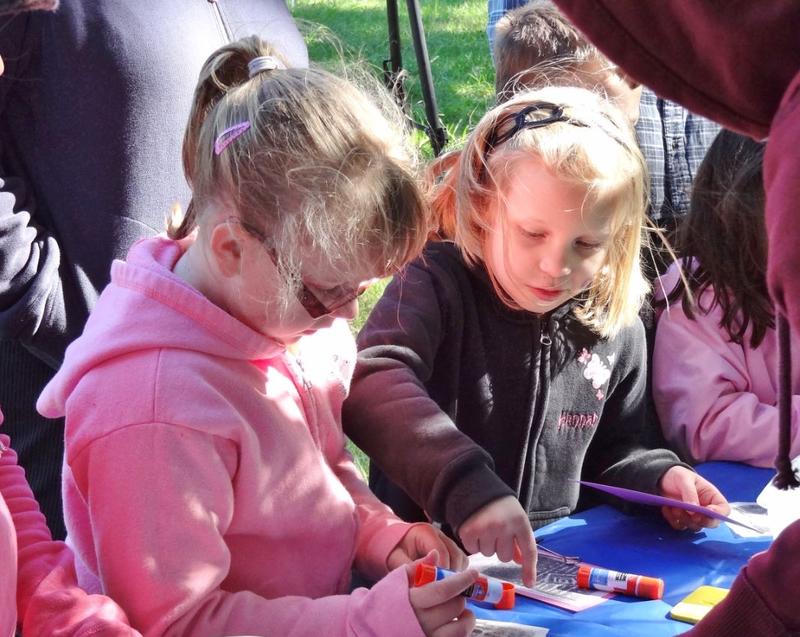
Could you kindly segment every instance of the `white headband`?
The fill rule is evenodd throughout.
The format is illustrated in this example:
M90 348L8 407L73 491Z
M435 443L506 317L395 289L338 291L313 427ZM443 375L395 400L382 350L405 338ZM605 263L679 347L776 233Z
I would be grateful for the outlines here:
M269 70L284 69L287 67L278 59L272 56L260 56L251 60L248 64L249 77L252 78L260 72Z

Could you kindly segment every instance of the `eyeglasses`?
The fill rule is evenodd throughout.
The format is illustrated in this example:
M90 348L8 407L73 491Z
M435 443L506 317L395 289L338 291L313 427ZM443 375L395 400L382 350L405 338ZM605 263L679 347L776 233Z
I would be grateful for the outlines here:
M310 317L315 319L332 313L356 300L374 284L376 280L371 280L361 284L354 290L351 289L340 294L332 294L325 290L316 289L312 290L310 286L301 280L301 285L296 295L298 300Z
M337 310L351 303L357 299L378 280L374 279L361 283L356 289L342 290L342 286L337 286L328 290L319 288L306 283L301 278L299 288L296 293L296 299L313 320L333 313ZM258 229L236 217L232 217L227 220L237 223L247 232L259 240L264 246L274 265L278 268L278 259L277 252L267 245L267 240L264 234Z

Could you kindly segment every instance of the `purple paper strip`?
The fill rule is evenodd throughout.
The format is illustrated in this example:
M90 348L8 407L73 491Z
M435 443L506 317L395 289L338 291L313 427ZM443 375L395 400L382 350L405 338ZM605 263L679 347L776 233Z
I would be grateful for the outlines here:
M717 512L709 508L661 496L624 488L611 486L587 481L579 480L580 484L605 492L631 502L654 506L668 506L682 509L701 514L705 516L747 528L758 533L764 530L755 528Z

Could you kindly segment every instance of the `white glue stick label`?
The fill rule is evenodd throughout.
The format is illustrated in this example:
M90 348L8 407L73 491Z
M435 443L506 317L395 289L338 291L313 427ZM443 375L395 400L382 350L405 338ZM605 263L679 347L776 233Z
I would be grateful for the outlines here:
M487 585L486 596L482 601L490 603L498 603L501 601L503 594L503 587L501 582L496 579L487 577L485 581ZM483 588L480 578L476 583L477 587Z
M593 569L590 577L591 587L598 590L611 591L625 591L627 587L627 580L629 576L627 574L605 569Z

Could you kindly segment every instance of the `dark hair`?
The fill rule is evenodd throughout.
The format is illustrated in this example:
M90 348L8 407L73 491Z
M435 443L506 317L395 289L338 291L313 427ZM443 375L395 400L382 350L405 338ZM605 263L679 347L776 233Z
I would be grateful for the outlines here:
M668 300L674 301L682 297L682 306L687 316L693 320L696 308L708 313L716 304L722 312L720 325L728 334L732 342L742 345L748 325L753 327L749 343L756 348L764 339L767 329L774 327L774 315L766 283L766 233L764 219L764 192L762 176L764 144L724 129L718 135L710 147L695 177L689 211L678 232L677 247L692 295L686 294L682 281L669 293ZM714 295L707 308L700 304L700 296L709 288Z

